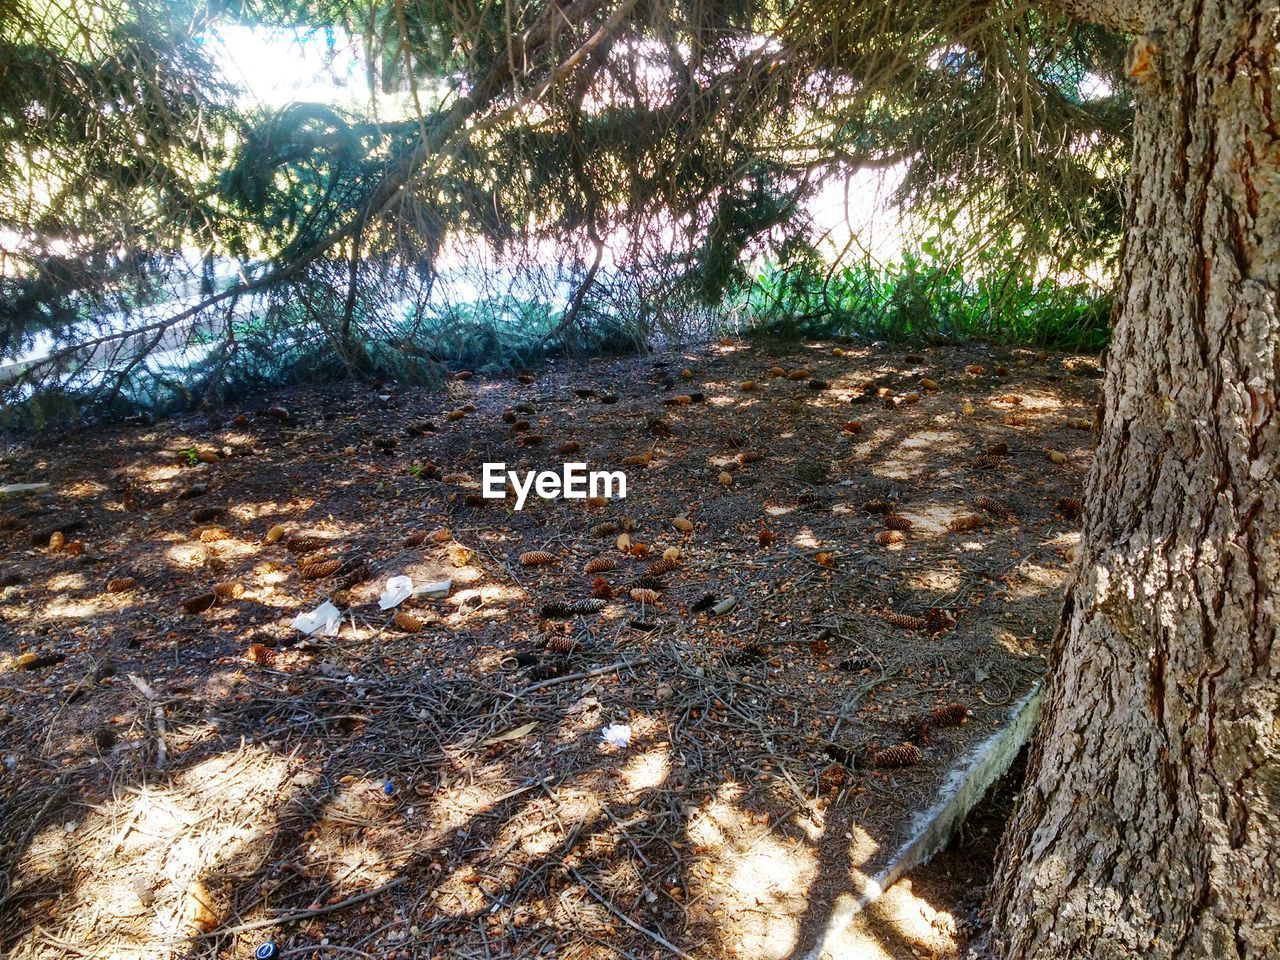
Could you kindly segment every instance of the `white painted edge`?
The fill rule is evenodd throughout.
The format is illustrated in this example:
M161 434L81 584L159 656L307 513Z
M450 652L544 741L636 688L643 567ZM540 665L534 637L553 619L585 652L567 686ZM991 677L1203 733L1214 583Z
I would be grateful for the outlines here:
M836 941L862 910L873 902L908 871L926 862L946 846L956 829L994 782L1008 770L1018 753L1028 740L1038 721L1043 687L1038 680L1030 691L1011 708L1007 723L998 731L969 750L953 769L940 789L933 805L915 818L908 839L901 844L887 865L866 882L860 892L843 894L837 898L826 928L817 944L804 956L804 960L834 960L842 955Z

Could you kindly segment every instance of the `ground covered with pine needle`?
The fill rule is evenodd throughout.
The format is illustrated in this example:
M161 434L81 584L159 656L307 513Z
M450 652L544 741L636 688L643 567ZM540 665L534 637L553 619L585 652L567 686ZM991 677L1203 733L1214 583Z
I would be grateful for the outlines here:
M79 956L244 957L271 938L291 957L802 958L817 941L837 900L882 866L967 748L991 735L1043 671L1075 535L1098 391L1096 360L974 345L913 348L828 341L786 346L732 341L689 353L550 364L513 377L462 376L439 390L370 384L292 390L220 414L6 442L0 484L49 483L48 489L0 500L0 947L16 958ZM867 956L949 956L964 947L982 880L954 849L948 865L894 891L855 931ZM556 470L566 459L628 473L628 497L603 502L481 499L481 464ZM376 600L394 576L450 587L383 611ZM329 599L343 614L336 634L304 635L291 621ZM628 727L626 746L605 742L606 726Z

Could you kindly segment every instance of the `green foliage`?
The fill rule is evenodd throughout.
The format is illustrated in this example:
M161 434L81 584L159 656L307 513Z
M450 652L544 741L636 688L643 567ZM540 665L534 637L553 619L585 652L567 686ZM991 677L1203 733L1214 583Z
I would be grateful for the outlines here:
M851 0L570 0L497 0L477 6L432 0L245 0L223 3L108 0L89 5L0 0L0 361L47 341L53 351L3 391L29 409L113 412L209 403L284 382L362 375L431 382L445 363L502 369L545 353L635 349L713 334L721 307L747 307L760 327L785 332L821 326L881 336L970 335L1096 345L1105 327L1103 301L1087 288L1044 279L1112 265L1133 107L1123 88L1120 38L1013 0ZM247 114L213 69L203 38L226 21L330 29L363 40L371 88L390 97L362 115L312 103ZM895 266L823 265L805 209L824 186L867 168L905 167L898 198L920 222L945 223L954 250L926 246ZM760 261L781 265L754 280L748 272ZM459 271L477 291L457 296ZM205 270L183 259L194 249Z
M1089 283L1064 283L1053 279L1032 277L1021 263L992 254L982 258L978 272L942 255L937 243L926 243L919 252L905 254L900 262L877 266L867 261L826 268L816 262L803 262L788 268L769 265L742 292L740 305L752 330L789 338L840 334L895 341L932 338L983 339L1087 352L1100 352L1108 342L1111 295Z

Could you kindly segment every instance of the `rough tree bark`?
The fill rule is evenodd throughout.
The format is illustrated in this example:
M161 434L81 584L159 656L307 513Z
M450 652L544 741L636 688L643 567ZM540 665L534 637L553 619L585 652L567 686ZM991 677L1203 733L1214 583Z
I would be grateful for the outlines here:
M1003 845L992 911L994 952L1006 958L1195 958L1280 956L1280 680L1280 419L1277 415L1280 273L1280 5L1274 0L1166 0L1152 5L1134 65L1138 110L1129 216L1100 439L1089 487L1080 554L1058 632L1052 678L1020 805ZM1089 15L1090 0L1070 0L1074 12ZM1096 0L1099 11L1132 4Z

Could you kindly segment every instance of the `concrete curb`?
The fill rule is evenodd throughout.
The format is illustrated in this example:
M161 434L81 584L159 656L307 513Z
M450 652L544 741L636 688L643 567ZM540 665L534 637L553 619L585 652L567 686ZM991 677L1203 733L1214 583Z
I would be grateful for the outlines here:
M959 762L941 788L933 805L915 819L909 837L897 850L887 865L867 881L862 892L845 894L837 899L827 926L818 942L802 960L824 960L841 957L838 939L857 915L907 872L930 859L946 845L957 827L997 779L1006 772L1034 729L1039 717L1043 684L1038 683L1010 709L1007 723L996 733L973 747Z

